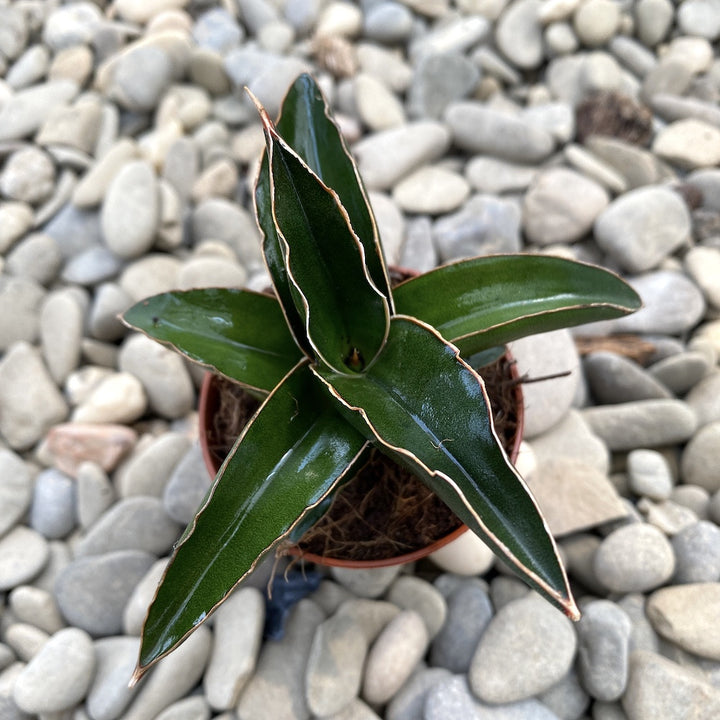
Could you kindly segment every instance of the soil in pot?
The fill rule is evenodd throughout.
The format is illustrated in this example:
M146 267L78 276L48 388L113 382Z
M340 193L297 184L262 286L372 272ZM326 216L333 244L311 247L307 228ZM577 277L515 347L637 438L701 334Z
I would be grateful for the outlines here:
M368 454L367 460L351 480L340 489L326 515L303 536L296 550L310 559L328 564L393 564L419 558L460 534L464 526L449 508L415 476L373 448ZM231 380L218 376L208 376L203 404L209 418L205 429L206 459L216 472L239 434L259 406L259 402ZM510 457L516 456L521 434L522 400L517 373L512 361L504 356L496 362L481 369L493 410L496 431Z

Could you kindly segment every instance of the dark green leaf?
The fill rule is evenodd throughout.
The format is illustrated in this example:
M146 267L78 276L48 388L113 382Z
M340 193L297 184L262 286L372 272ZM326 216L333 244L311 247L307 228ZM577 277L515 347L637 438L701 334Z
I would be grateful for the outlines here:
M356 376L341 375L322 369L316 370L348 413L348 418L386 453L415 472L448 506L528 583L570 616L578 616L553 540L527 487L508 460L494 432L483 381L435 331L411 318L393 317L387 343L377 360L364 374Z
M397 312L416 317L431 325L467 355L529 335L591 322L616 318L633 312L641 307L641 300L631 287L614 274L598 267L550 256L532 255L497 255L471 259L444 266L402 284L393 290Z
M164 293L139 302L123 314L123 319L128 325L177 350L190 359L210 367L250 388L268 392L297 364L302 355L290 334L278 301L271 296L246 290L212 288Z
M358 372L377 355L385 339L389 318L389 307L386 299L369 278L364 262L364 250L349 225L347 214L333 192L329 190L277 134L263 112L269 160L273 215L284 255L295 306L304 320L308 338L318 357L335 370L341 372Z
M175 648L225 599L235 586L303 520L304 516L331 494L365 446L365 439L339 416L334 406L306 365L300 365L271 394L238 440L219 472L213 488L176 547L145 620L136 679L152 664Z
M276 125L278 133L324 183L336 192L349 217L352 228L363 246L370 276L378 289L390 300L389 283L374 217L355 162L348 150L338 128L332 119L326 101L313 77L307 74L301 74L288 92L283 102L281 114Z

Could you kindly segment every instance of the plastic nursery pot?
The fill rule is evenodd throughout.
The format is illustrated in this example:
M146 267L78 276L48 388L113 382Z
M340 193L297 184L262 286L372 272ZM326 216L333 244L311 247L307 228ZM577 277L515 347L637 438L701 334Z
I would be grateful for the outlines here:
M199 402L199 433L202 452L207 469L212 477L216 475L224 459L213 446L216 444L215 418L221 406L221 393L225 391L222 384L228 382L209 371L205 376L201 388ZM451 542L468 530L464 524L431 543L412 551L376 559L348 559L340 557L328 557L293 546L287 548L287 553L321 565L354 568L370 568L409 563L423 558ZM523 396L517 367L510 353L506 352L504 358L506 370L511 379L511 393L515 406L510 410L514 415L514 432L510 440L506 437L504 443L510 460L514 463L517 458L523 434L524 418Z

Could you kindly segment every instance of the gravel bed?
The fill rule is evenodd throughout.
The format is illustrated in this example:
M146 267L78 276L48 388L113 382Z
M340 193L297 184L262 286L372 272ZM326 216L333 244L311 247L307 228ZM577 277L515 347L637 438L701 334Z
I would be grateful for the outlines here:
M386 0L95 0L91 2L0 1L0 719L91 720L481 720L666 720L720 717L720 63L713 51L720 36L720 3L709 0ZM145 296L174 288L267 285L250 198L263 137L245 85L275 114L290 82L303 70L317 74L366 180L389 262L420 270L476 254L523 251L556 254L604 265L625 276L644 298L644 310L621 320L529 338L512 345L521 371L535 377L571 371L568 376L526 385L526 438L517 464L536 494L565 559L584 616L574 625L505 571L481 542L469 534L415 566L364 571L310 569L276 577L272 604L264 593L271 568L233 594L213 618L129 690L145 610L174 543L210 484L196 441L198 369L119 323L117 314Z

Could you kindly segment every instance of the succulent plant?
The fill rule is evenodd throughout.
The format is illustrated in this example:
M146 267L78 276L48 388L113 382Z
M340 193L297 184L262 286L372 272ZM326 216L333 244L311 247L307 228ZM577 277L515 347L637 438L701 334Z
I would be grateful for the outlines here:
M487 360L508 342L530 334L628 314L641 307L637 294L617 276L597 267L542 255L505 255L480 257L445 265L391 289L375 220L356 166L313 78L302 74L289 89L276 126L256 101L267 141L254 193L257 217L263 236L263 253L276 295L240 289L201 289L166 293L141 301L124 314L125 323L238 383L264 400L235 443L195 516L177 543L145 621L136 680L157 660L175 648L283 541L295 540L323 511L370 444L418 476L529 585L572 618L579 616L555 544L525 483L509 461L496 436L483 379L467 360L481 353Z

